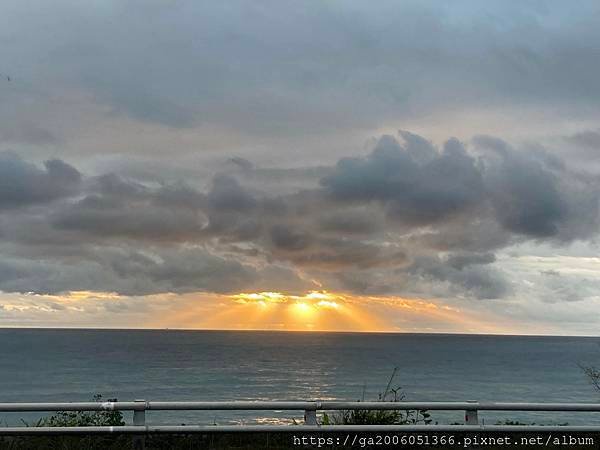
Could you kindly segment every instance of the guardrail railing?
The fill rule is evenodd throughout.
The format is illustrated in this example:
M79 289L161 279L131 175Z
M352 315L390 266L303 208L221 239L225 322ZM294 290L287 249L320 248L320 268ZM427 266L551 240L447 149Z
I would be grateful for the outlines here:
M334 401L251 401L175 402L136 400L131 402L9 403L0 403L0 412L102 411L133 411L132 425L118 426L52 427L0 427L0 435L102 434L109 433L141 434L156 433L275 432L291 432L300 430L304 432L355 431L511 431L551 431L555 430L570 431L600 432L600 425L568 426L544 425L485 425L479 421L479 411L532 411L555 412L600 412L600 403L515 403L467 401L463 402L360 402ZM225 410L248 411L304 411L304 424L288 425L150 425L146 423L146 411L161 411L192 410L203 411ZM338 410L367 410L464 411L464 424L449 425L319 425L317 418L317 411L335 411Z

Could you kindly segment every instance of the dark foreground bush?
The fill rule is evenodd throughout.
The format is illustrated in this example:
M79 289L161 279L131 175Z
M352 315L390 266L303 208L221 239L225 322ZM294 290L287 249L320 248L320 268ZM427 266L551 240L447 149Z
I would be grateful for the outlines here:
M25 423L26 426L47 427L64 427L87 426L121 426L125 424L122 412L118 411L58 411L56 414L39 419L35 424L31 424ZM98 402L102 402L102 394L94 394L93 401ZM118 400L116 399L108 399L109 402L115 402Z

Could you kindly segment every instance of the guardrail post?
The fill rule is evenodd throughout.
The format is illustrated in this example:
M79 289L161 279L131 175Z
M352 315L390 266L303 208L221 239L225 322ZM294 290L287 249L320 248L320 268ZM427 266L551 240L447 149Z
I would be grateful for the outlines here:
M465 412L465 424L468 425L477 425L479 424L478 415L478 410L476 409L467 409ZM467 401L470 403L477 403L474 401Z
M318 425L317 421L316 408L314 409L306 409L304 413L304 424L307 425Z
M142 399L137 399L133 401L137 404L139 402L139 409L136 404L136 408L133 414L133 426L146 426L145 417L145 413L147 402ZM133 439L133 446L135 450L145 450L145 435L135 435Z

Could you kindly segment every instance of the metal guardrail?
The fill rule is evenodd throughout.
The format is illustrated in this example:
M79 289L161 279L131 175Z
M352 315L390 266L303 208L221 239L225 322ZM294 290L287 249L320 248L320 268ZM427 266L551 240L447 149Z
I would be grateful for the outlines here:
M600 412L600 403L505 403L468 401L464 402L357 402L335 401L256 401L175 402L136 400L132 402L19 403L0 403L0 412L100 411L133 411L133 425L119 426L63 427L0 427L0 435L46 435L69 434L110 434L117 433L137 435L155 433L208 433L223 432L227 433L250 432L386 432L396 431L409 432L449 432L510 431L533 432L562 430L560 431L600 432L600 426L591 425L587 426L485 425L479 421L479 411L532 411L555 412ZM145 412L153 410L162 411L187 410L212 411L216 410L261 411L304 410L304 425L229 425L225 426L213 425L186 425L178 426L146 424ZM465 423L461 425L319 425L317 419L317 411L334 411L337 410L404 410L457 411L461 410L465 412Z

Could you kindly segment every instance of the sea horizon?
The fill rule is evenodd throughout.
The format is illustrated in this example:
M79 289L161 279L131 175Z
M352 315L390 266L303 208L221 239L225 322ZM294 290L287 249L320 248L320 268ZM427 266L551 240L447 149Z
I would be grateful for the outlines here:
M56 326L13 326L1 325L0 329L47 330L98 330L131 331L178 331L201 332L260 332L312 334L316 333L331 334L380 334L384 335L391 334L410 335L463 336L491 336L524 337L567 337L590 338L600 338L600 332L598 335L584 334L551 334L537 333L533 334L521 333L504 333L500 332L496 333L490 332L486 333L478 332L438 332L434 331L426 332L413 331L351 330L305 330L301 329L297 330L263 329L262 328L252 329L200 328L187 328L167 327L163 328L147 327L99 327L101 326L88 327L72 326L74 327Z

